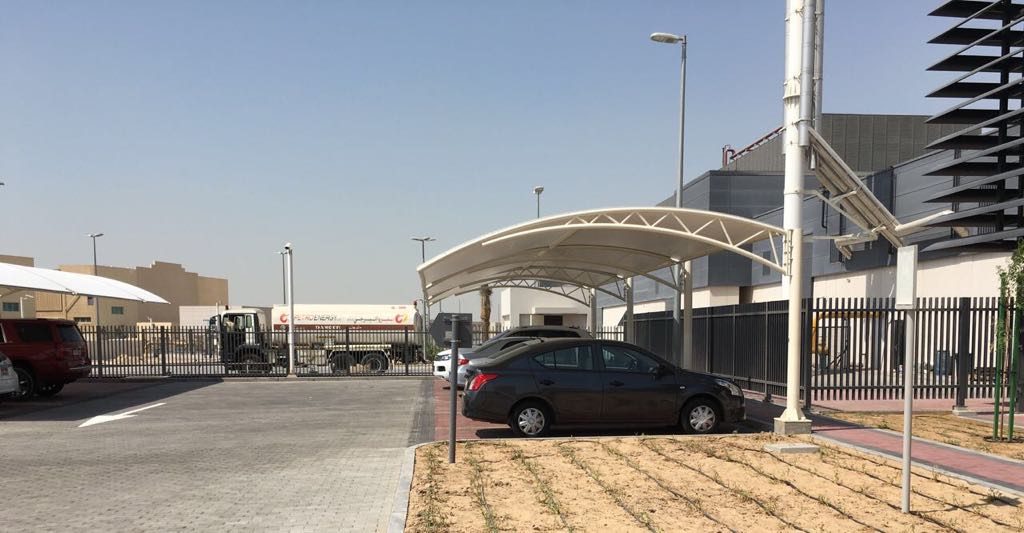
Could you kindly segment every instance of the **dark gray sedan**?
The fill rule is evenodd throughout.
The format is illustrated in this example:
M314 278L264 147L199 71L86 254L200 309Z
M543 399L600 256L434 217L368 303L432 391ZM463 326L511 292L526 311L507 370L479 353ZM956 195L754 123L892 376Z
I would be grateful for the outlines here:
M624 342L589 339L565 339L511 348L491 358L477 359L467 365L467 385L462 413L470 419L509 424L517 435L527 437L545 436L552 427L646 427L679 425L685 433L712 433L722 425L744 419L744 401L741 389L730 381L707 374L685 371L641 348Z

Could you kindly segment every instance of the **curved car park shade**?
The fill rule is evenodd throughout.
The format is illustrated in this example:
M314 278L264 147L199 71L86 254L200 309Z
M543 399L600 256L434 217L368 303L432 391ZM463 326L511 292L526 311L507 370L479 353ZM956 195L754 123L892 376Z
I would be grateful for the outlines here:
M135 286L119 281L103 277L4 263L0 263L0 288L15 290L29 290L109 298L147 303L169 303L155 294Z
M453 248L417 267L425 294L432 301L478 289L482 285L522 279L551 281L585 287L596 288L615 283L624 278L645 275L680 262L698 258L723 250L736 253L777 271L783 271L781 254L785 233L782 228L741 217L710 211L677 208L645 207L592 210L552 216L527 222L488 234ZM750 244L765 240L771 241L771 257L766 258L750 252Z

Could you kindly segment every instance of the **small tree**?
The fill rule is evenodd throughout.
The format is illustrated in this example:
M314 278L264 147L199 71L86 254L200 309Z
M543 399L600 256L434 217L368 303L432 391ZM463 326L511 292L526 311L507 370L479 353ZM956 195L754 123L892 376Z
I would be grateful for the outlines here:
M1005 267L999 267L998 274L1000 283L999 308L996 329L996 377L994 400L993 439L1000 439L1004 436L1000 430L1002 418L1001 412L1002 390L1005 382L1009 389L1009 411L1010 415L1007 426L1007 438L1013 441L1014 421L1014 413L1017 408L1017 376L1019 368L1020 348L1020 324L1024 307L1024 241L1020 241ZM1006 334L1009 324L1010 334Z
M480 289L481 309L480 314L481 318L483 335L482 338L486 341L490 336L491 306L491 301L492 289L487 285L482 285Z

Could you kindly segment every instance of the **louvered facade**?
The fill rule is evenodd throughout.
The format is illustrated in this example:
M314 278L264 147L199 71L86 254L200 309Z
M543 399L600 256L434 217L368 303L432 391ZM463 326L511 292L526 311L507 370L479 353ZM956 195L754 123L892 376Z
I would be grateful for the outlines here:
M1024 138L1020 135L1024 112L1024 6L1008 0L985 1L950 0L929 14L951 19L953 26L932 39L930 43L948 45L953 53L931 66L928 70L952 73L952 80L930 93L929 97L948 99L956 104L929 118L929 124L956 125L956 131L930 143L929 148L950 150L954 156L937 163L926 175L951 180L951 187L934 194L927 202L952 204L954 213L935 221L933 225L961 229L947 240L930 245L926 250L997 251L1012 249L1024 235L1024 188L1020 179L1024 172Z

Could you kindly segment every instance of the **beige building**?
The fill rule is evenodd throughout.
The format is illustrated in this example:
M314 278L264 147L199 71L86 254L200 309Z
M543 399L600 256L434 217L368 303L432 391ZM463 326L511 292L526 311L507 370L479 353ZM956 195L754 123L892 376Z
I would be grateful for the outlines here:
M83 324L96 324L97 307L100 311L99 324L105 326L121 325L132 326L140 322L179 323L179 306L210 305L228 305L228 279L202 276L196 273L186 271L180 264L157 261L150 266L126 268L100 265L95 273L93 265L61 265L58 270L86 274L95 274L134 285L163 297L170 305L107 299L98 299L49 293L36 293L35 298L35 315L41 318L67 318Z
M34 293L30 291L16 291L3 296L0 300L0 318L16 318L23 317L30 318L35 316L36 302ZM7 255L0 254L0 262L30 267L34 266L34 259L30 257Z

